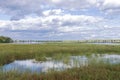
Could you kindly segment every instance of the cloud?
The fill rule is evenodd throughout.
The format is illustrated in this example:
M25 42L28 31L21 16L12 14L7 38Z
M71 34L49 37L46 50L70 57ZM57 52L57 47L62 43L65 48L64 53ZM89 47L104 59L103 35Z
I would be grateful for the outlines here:
M15 21L5 21L1 20L0 23L1 23L0 27L1 33L7 35L11 34L11 36L17 39L18 37L28 39L32 38L30 36L34 37L36 39L70 39L78 39L82 38L83 39L92 38L100 35L99 31L100 29L103 30L104 28L105 27L99 28L101 27L101 23L104 22L104 18L97 16L80 15L65 14L60 12L59 14L64 14L62 15L54 15L48 14L47 16L37 17L39 16L32 18L34 17L26 17L23 19L22 19ZM58 10L54 10L55 12ZM97 34L95 33L99 33L99 35ZM49 12L51 13L50 10ZM59 10L58 11L59 13ZM92 36L93 35L95 36ZM72 37L69 37L70 36Z
M93 25L97 23L98 22L103 20L104 19L100 17L96 17L84 15L72 15L68 14L60 15L53 15L49 14L49 16L39 17L31 18L33 17L26 17L23 19L22 19L15 21L0 21L1 25L0 24L0 28L4 28L8 29L6 28L13 30L49 30L53 29L54 30L59 28L63 29L61 28L67 29L67 27L71 29L76 30L77 30L79 25L79 27L81 26L85 26L91 24L89 25ZM53 11L54 10L50 11L53 12Z
M94 8L99 8L99 9L108 13L116 13L120 11L120 1L118 0L33 0L35 1L31 0L11 0L13 1L7 0L0 0L0 12L11 16L11 20L18 20L23 18L27 16L26 15L34 14L38 16L40 16L50 14L60 14L58 13L62 10L80 10ZM50 10L51 13L47 12L43 12L45 13L42 12L47 10ZM57 9L58 10L56 13L56 10L51 10L53 9Z
M103 11L104 11L108 14L116 13L117 14L118 13L119 15L120 9L120 1L118 0L99 0L97 3L98 7Z
M45 16L56 15L62 15L64 12L64 10L60 9L54 9L50 10L47 10L43 11L43 15Z
M3 13L10 15L11 15L11 20L18 20L23 18L27 15L31 14L35 14L40 16L42 15L42 11L50 9L69 9L67 10L76 9L80 9L87 8L94 4L95 4L95 0L33 0L35 1L31 0L11 0L13 1L7 0L0 0L0 12ZM53 12L54 14L54 11Z
M88 8L92 6L96 3L96 0L51 0L54 4L56 7L60 7L66 9L79 9Z
M16 20L23 18L25 17L23 16L34 13L38 15L42 15L41 14L42 9L46 7L48 5L44 5L48 2L45 2L49 0L43 1L45 0L34 0L36 1L30 0L11 0L13 1L9 0L0 0L0 8L3 13L7 14L10 13L8 14L12 16L11 19Z
M76 39L79 38L77 37L86 39L89 38L101 38L108 37L106 38L115 37L120 37L119 30L120 29L119 26L120 20L119 22L120 16L119 17L120 9L120 1L118 0L33 0L35 1L31 0L0 0L0 12L1 14L5 14L11 17L11 20L0 20L0 34L10 35L17 38L19 37L28 38L32 35L32 37L39 38L40 35L42 40L42 38L46 39L50 38L59 39ZM113 16L115 16L115 14L117 14L117 18ZM112 19L109 17L113 17Z

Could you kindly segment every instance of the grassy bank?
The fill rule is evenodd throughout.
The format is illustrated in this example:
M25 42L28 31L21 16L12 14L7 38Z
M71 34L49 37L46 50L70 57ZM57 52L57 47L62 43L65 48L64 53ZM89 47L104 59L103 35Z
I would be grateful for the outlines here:
M28 72L24 73L21 74L21 73L13 71L14 72L9 72L2 74L4 73L0 72L0 80L120 80L120 65L109 65L105 64L107 65L103 64L105 65L101 64L103 65L91 65L84 67L70 69L63 71L59 72L61 71L56 71L56 72L54 71L47 73L35 74L37 73L32 74Z
M111 54L112 53L116 54L120 54L120 45L101 45L89 44L73 43L49 43L47 44L0 44L0 65L1 65L12 62L13 61L17 59L17 60L24 59L31 59L36 58L34 59L40 60L44 57L59 56L59 54L64 54L64 55L66 54L70 55L68 54L75 55L80 55L85 54L83 55L88 55L92 53L97 54L97 53L102 54L107 53Z

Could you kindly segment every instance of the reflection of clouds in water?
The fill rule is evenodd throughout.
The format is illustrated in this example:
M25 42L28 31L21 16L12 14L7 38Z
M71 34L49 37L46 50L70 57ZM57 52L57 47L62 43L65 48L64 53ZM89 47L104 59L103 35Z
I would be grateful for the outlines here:
M56 69L60 69L64 68L62 69L70 67L65 64L61 62L50 61L42 62L33 62L36 60L17 60L15 61L14 62L7 65L3 66L3 69L7 71L12 70L21 70L21 71L26 69L31 71L36 72L36 71L39 72L45 72L49 69L53 69L52 68Z
M106 54L102 57L107 58L113 58L120 59L120 55L111 55L113 54L110 55Z
M70 59L71 62L70 63L72 67L78 67L88 65L88 58L85 56L71 56L71 61Z
M116 55L110 54L112 55L105 54L105 55L100 58L107 62L114 64L119 64L120 62L120 55Z
M120 62L120 55L108 54L94 54L89 57L85 56L71 56L69 61L68 59L68 64L64 64L66 63L62 62L62 59L61 61L57 61L53 60L43 62L35 61L35 59L27 60L17 60L12 63L8 64L3 66L3 70L6 71L14 70L23 71L23 72L27 70L34 72L46 72L50 69L59 70L63 70L67 68L77 67L84 66L90 64L90 60L94 60L98 62L98 64L101 60L106 63L115 64L119 64Z

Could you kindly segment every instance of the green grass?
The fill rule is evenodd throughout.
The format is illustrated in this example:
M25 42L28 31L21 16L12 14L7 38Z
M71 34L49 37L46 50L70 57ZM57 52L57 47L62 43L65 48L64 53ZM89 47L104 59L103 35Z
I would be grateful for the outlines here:
M115 54L120 54L120 45L101 45L89 44L73 43L51 43L47 44L0 44L0 65L6 64L11 62L15 60L27 59L31 59L36 58L38 60L44 60L46 59L42 57L53 57L57 56L56 57L62 54L65 55L65 54L76 55L89 55L94 53L95 54L99 53L100 54L108 53L110 54L114 53Z
M54 59L59 60L62 58L66 58L64 61L67 63L67 56L74 55L83 55L100 54L120 54L120 45L100 45L90 44L72 43L49 43L45 44L0 44L0 65L3 65L11 62L15 60L26 59L33 59L46 61L46 57L51 57ZM51 71L47 73L41 73L39 74L35 73L31 74L30 72L25 72L21 74L21 73L16 71L4 72L1 69L0 72L0 80L120 80L120 64L115 65L111 65L106 63L94 63L94 62L90 64L90 65L78 68L66 69L68 70L60 71Z
M110 65L104 64L103 66L103 64L98 66L97 65L95 66L96 65L91 65L83 67L77 68L68 69L64 71L53 71L51 72L38 74L34 73L32 74L28 72L22 73L22 74L18 72L14 71L2 74L4 73L0 72L0 80L120 80L120 64L116 65Z

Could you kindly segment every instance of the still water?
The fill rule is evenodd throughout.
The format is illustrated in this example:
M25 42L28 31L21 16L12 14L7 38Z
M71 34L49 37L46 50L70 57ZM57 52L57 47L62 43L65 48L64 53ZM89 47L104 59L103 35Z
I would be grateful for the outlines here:
M86 43L89 44L93 44L104 45L120 45L120 43Z
M7 64L3 66L2 65L2 70L5 72L11 71L15 71L16 70L22 72L27 71L40 73L41 72L46 72L50 70L63 70L69 68L77 67L86 66L89 64L98 63L102 63L100 62L104 63L115 64L120 64L120 55L112 54L101 54L103 55L97 54L92 54L94 55L86 56L69 56L69 59L67 59L55 60L51 58L50 60L44 61L36 61L35 59L23 60L16 60L13 62L9 64Z

